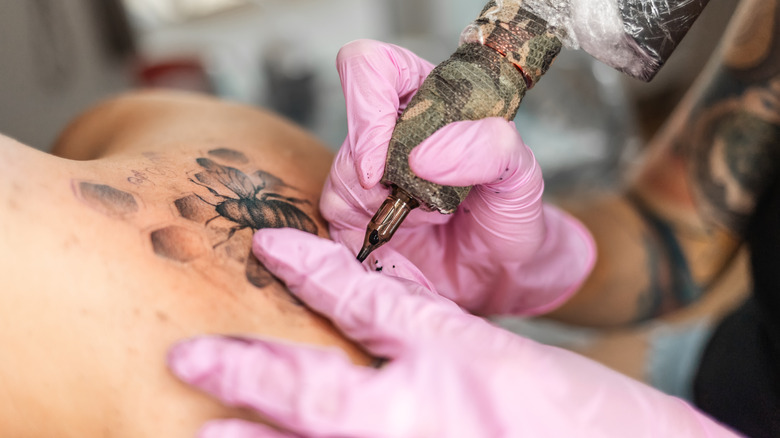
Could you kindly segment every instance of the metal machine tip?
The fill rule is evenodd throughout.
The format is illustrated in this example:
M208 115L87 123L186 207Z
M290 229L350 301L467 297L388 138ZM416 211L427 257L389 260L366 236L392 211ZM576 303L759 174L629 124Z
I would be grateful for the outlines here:
M413 197L393 184L391 193L368 224L363 246L357 256L358 261L363 262L371 252L388 242L402 222L412 209L416 208L420 204Z
M362 263L368 256L372 251L372 248L368 247L362 247L360 251L357 256L357 260Z

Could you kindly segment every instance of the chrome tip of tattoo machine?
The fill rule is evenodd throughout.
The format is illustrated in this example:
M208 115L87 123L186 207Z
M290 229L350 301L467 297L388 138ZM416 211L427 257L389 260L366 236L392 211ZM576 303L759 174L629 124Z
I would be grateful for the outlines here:
M368 256L372 252L389 241L408 214L413 209L420 205L418 201L404 190L393 184L391 193L383 203L371 220L368 225L363 245L357 256L358 261L363 262Z
M372 248L363 246L365 247L362 247L357 256L357 260L362 263L368 256L373 250Z

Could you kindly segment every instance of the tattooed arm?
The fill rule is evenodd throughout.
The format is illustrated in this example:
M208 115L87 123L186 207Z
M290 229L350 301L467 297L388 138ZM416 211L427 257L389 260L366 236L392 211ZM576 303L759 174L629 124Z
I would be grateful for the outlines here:
M745 225L762 193L775 174L780 156L780 25L780 6L776 0L744 0L735 14L718 51L694 86L647 148L647 153L626 194L570 207L594 232L599 248L599 261L591 277L580 293L551 316L570 322L591 325L620 325L656 317L687 305L717 285L739 250L745 231ZM744 282L738 294L747 288L747 273Z
M780 6L776 0L744 0L736 12L716 57L709 65L707 71L675 114L654 147L659 150L642 170L635 188L647 197L659 192L664 164L678 164L684 172L687 187L696 204L698 214L705 226L718 227L742 238L746 222L754 210L756 201L765 190L776 172L780 155L780 33Z

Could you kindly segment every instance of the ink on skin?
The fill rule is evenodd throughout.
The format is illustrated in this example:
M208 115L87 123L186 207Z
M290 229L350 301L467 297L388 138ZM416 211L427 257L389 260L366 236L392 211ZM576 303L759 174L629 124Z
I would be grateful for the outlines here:
M193 194L178 199L173 202L176 209L181 217L190 221L198 223L204 223L213 217L213 213L210 208L204 208L204 204L200 197Z
M241 152L226 148L219 148L212 150L208 151L208 155L230 162L241 164L245 164L249 162L249 160L246 155Z
M705 286L697 284L694 278L682 247L676 235L674 227L656 214L637 197L631 196L629 199L636 212L648 228L643 238L647 254L648 272L652 273L648 289L639 300L637 313L638 321L640 321L659 316L671 310L686 306L697 300L704 292Z
M259 261L251 252L251 249L246 261L245 273L247 279L253 286L260 288L264 288L274 281L274 277Z
M207 247L200 234L186 228L173 225L153 231L150 235L153 249L156 254L161 257L180 262L188 262L201 256L207 251Z
M248 228L254 231L263 228L294 227L317 235L317 225L303 212L293 204L308 204L308 201L268 192L257 195L261 191L266 190L271 186L287 186L282 180L266 172L258 170L253 175L260 183L256 185L246 174L235 168L221 165L207 158L199 158L195 161L206 171L197 173L191 182L205 188L213 195L223 200L213 204L195 193L176 200L174 204L180 215L184 218L207 225L220 217L237 224L230 229L226 238L212 247L215 248L229 241L237 231ZM248 282L258 288L264 288L277 279L253 256L251 249L245 264L245 275ZM237 157L242 153L226 149L220 149L209 153L213 155ZM221 194L214 187L220 185L233 193L238 199ZM300 306L304 305L297 297L288 293L291 302ZM217 216L212 216L213 212L204 208L204 203L216 209Z
M73 186L77 196L91 208L104 214L111 217L123 218L137 212L140 209L133 195L104 184L97 184L81 181Z
M692 109L687 113L684 128L674 133L677 155L688 160L688 169L700 208L714 216L719 224L740 235L745 233L756 202L768 187L780 168L777 163L780 156L776 141L780 135L780 45L777 31L760 32L755 29L775 29L780 21L780 10L775 1L757 1L742 9L739 25L730 27L733 36L724 42L720 63L709 75L708 81L695 97Z
M145 173L136 170L132 170L133 177L127 177L128 182L135 185L140 186L147 184L154 186L156 185L149 179Z
M211 221L221 218L236 224L228 230L227 238L215 245L210 245L204 234L187 226L169 225L160 227L148 233L152 249L156 256L180 263L188 263L208 254L214 254L213 249L229 241L238 230L247 229L294 227L317 235L318 229L313 220L295 205L300 204L310 204L307 200L284 196L267 191L272 187L286 187L294 189L276 176L258 169L250 176L238 169L219 164L208 158L197 158L197 162L203 170L189 180L206 189L219 200L212 203L194 192L173 200L173 205L180 218L202 226L208 226ZM75 196L91 208L108 216L124 220L140 210L141 204L134 195L107 185L74 180L71 185ZM245 279L256 288L263 288L278 280L254 257L250 248L248 256L239 259L244 265ZM249 160L242 152L221 148L207 152L212 156L227 161L246 164ZM304 305L298 298L288 292L287 297L290 303L300 306ZM157 153L143 153L146 158L155 161L164 161ZM132 171L135 178L147 177L144 172ZM159 176L173 177L159 170Z
M245 274L248 281L254 286L258 288L263 288L269 285L273 282L277 280L254 255L251 251L251 249L246 261ZM294 295L285 287L284 290L286 292L285 296L290 303L303 308L305 305L299 298Z
M295 188L286 184L279 178L267 172L260 170L253 173L255 179L265 182L265 190L269 190L273 188L280 187L284 187Z
M272 193L263 193L258 196L259 192L265 188L265 183L257 187L248 176L239 170L231 167L221 165L207 158L197 158L197 163L207 171L194 175L197 180L191 179L192 182L206 188L213 195L224 200L217 203L211 203L198 196L202 201L214 206L218 215L210 219L207 223L221 217L237 224L230 229L226 239L222 242L215 244L215 248L229 240L238 231L249 227L254 231L263 228L277 228L292 227L316 234L317 228L313 221L293 204L308 204L308 201ZM237 198L232 197L221 194L208 184L213 184L218 183L233 193Z

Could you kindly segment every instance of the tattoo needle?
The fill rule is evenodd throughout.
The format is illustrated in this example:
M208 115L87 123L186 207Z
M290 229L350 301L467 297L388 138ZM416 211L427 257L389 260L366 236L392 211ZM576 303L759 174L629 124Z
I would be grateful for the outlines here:
M367 229L363 245L357 256L358 261L363 262L370 253L391 239L393 235L402 222L412 210L420 205L418 201L404 190L393 184L391 193L380 207L369 223Z

